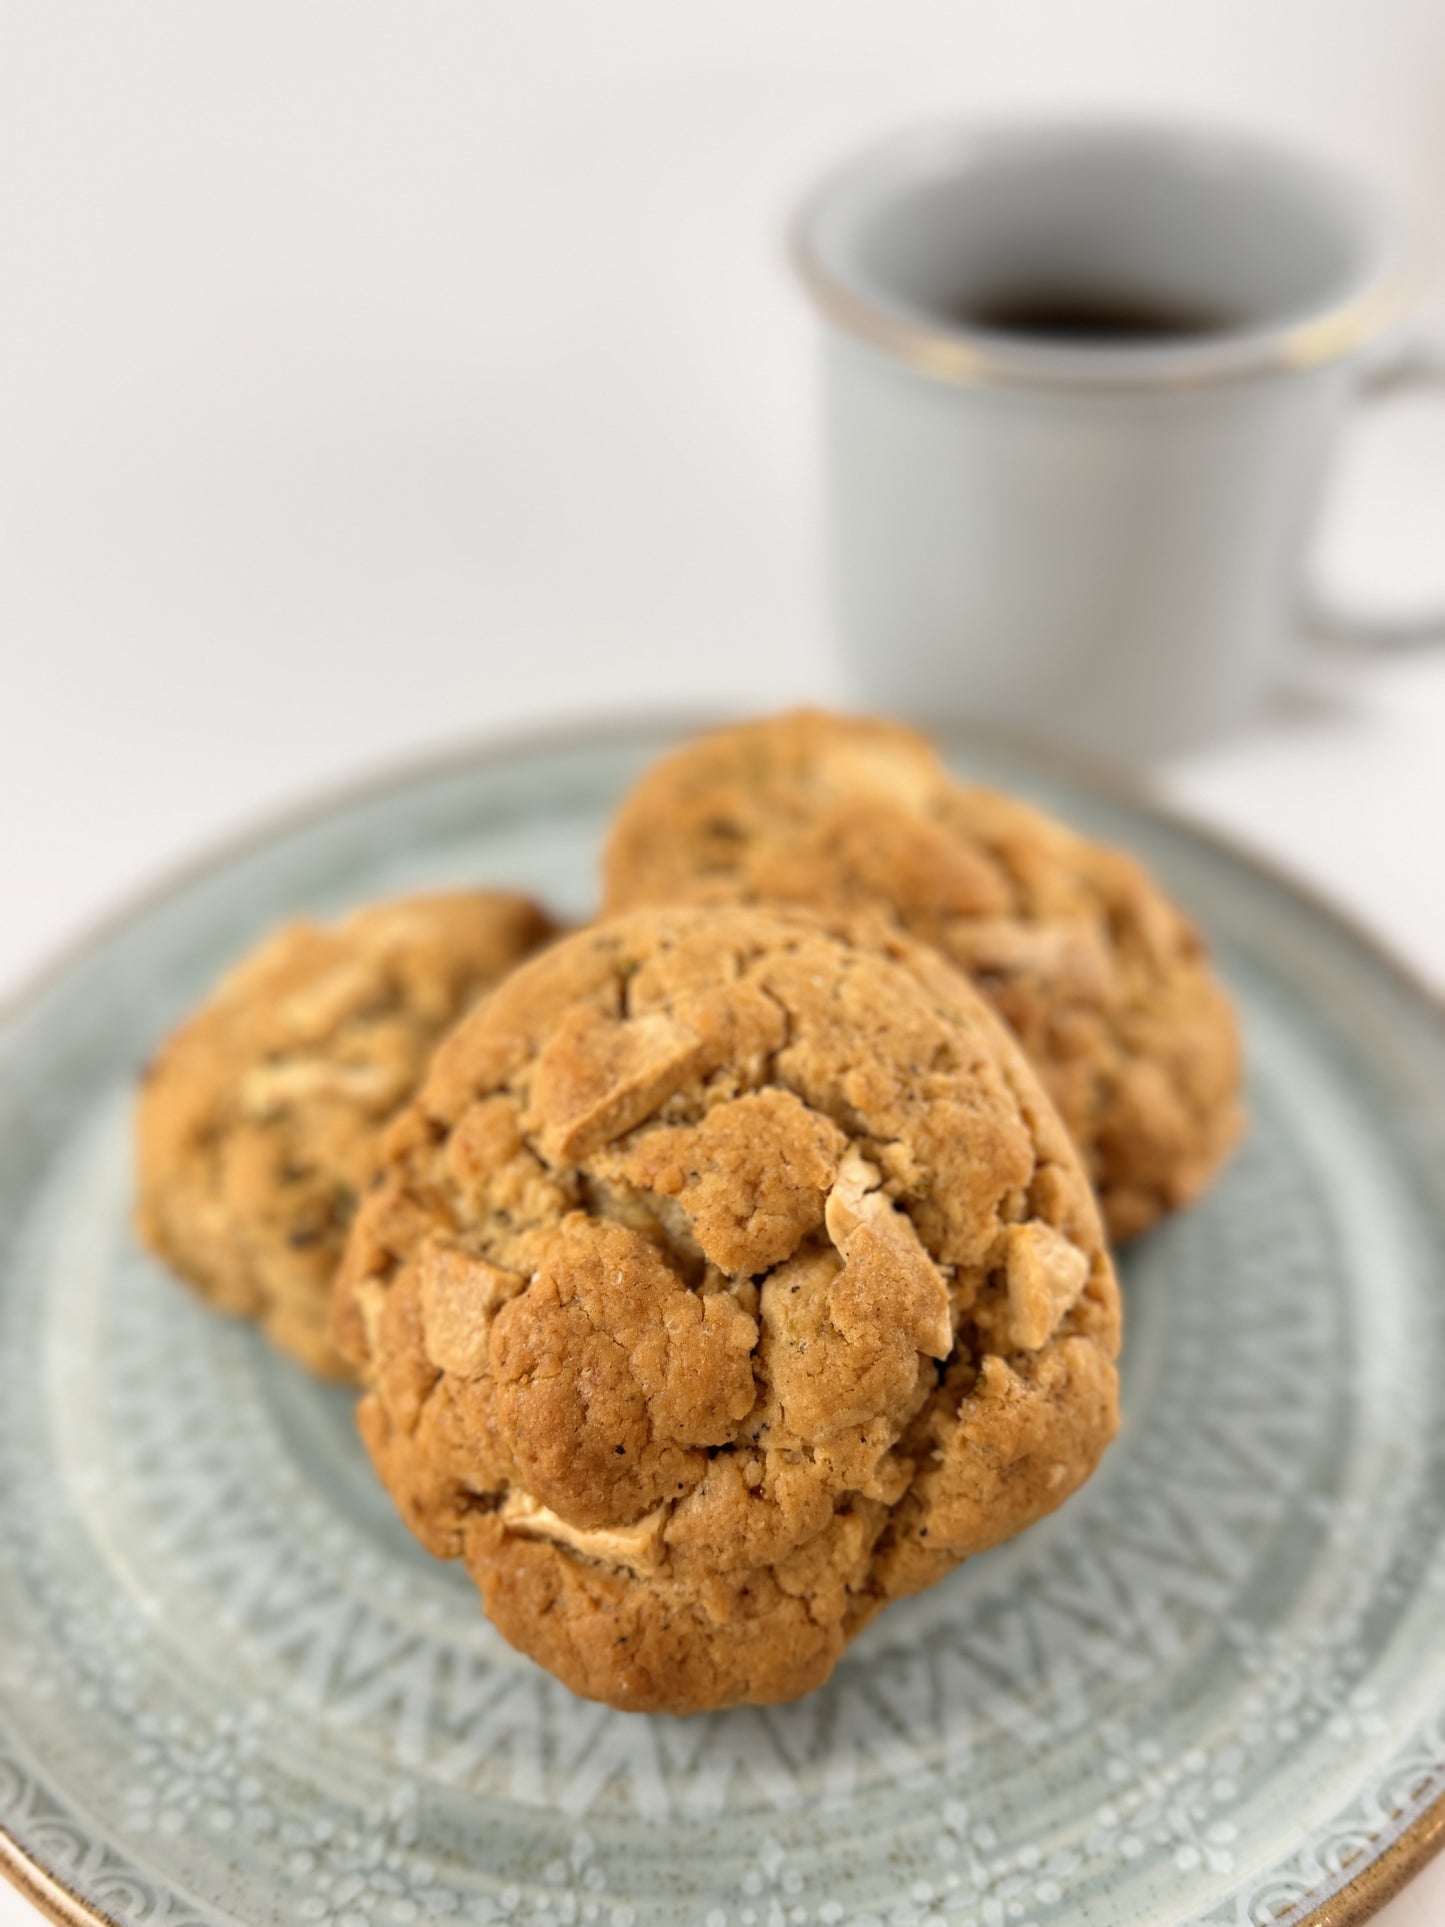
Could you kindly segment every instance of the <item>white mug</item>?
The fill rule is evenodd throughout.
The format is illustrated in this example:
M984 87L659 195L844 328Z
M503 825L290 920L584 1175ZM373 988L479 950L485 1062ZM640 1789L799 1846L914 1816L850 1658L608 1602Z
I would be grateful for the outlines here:
M794 229L795 262L826 323L824 381L829 538L836 615L853 682L862 698L905 713L968 718L1113 757L1145 758L1193 745L1232 728L1258 707L1283 664L1299 619L1304 555L1336 434L1353 398L1373 386L1443 378L1439 355L1419 352L1372 369L1366 351L1399 316L1407 283L1395 224L1370 192L1326 168L1244 135L1160 125L1083 124L1001 128L934 127L899 136L839 169L807 202Z

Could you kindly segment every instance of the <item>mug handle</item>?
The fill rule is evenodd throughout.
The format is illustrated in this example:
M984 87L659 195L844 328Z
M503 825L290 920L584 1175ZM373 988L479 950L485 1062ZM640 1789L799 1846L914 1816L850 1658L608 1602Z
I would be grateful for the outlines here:
M1404 648L1445 641L1445 597L1437 604L1398 614L1371 610L1363 604L1340 601L1316 589L1307 593L1305 616L1310 631L1325 640L1389 648ZM1357 400L1366 403L1391 398L1409 391L1434 388L1445 390L1445 337L1424 335L1405 338L1394 346L1364 376Z

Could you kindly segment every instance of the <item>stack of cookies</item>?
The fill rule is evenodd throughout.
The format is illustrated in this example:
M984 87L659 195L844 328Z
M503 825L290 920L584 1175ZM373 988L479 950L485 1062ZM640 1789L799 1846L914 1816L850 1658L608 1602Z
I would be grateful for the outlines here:
M501 1633L578 1692L625 1709L683 1711L793 1698L824 1681L846 1644L880 1609L1053 1510L1090 1475L1116 1428L1120 1305L1109 1248L1200 1195L1238 1135L1240 1065L1234 1018L1194 932L1139 866L1007 797L956 783L922 738L895 725L805 712L714 732L658 763L623 802L606 849L604 916L567 936L527 899L487 892L376 906L331 929L291 926L235 971L156 1059L139 1104L140 1230L151 1246L219 1308L256 1317L271 1340L312 1370L359 1382L358 1424L377 1470L414 1533L438 1557L463 1559Z

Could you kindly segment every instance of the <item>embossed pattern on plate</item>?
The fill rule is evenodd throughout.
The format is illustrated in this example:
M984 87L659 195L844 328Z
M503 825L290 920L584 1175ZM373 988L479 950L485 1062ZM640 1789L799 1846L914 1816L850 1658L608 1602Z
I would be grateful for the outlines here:
M1241 859L1147 813L976 751L970 770L1019 787L1150 860L1206 927L1246 1014L1254 1127L1216 1193L1126 1255L1125 1429L1097 1478L1058 1516L876 1621L823 1690L795 1706L679 1720L630 1718L576 1700L491 1633L464 1578L414 1547L366 1467L344 1392L315 1384L172 1285L129 1236L128 1110L135 1076L156 1040L240 948L281 915L441 882L517 883L585 915L606 813L660 739L643 731L496 754L385 784L248 845L108 932L9 1018L0 1056L0 1829L88 1905L123 1923L311 1922L363 1927L436 1919L612 1927L1047 1927L1050 1922L1218 1927L1297 1921L1376 1858L1445 1792L1445 1045L1438 1014L1344 927Z

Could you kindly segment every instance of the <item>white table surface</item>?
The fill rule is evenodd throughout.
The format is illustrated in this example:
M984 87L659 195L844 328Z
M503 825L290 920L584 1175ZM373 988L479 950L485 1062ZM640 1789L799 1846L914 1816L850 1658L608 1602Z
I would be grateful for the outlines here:
M250 2L245 8L150 0L144 10L50 0L7 12L0 111L0 995L126 894L221 833L382 761L552 718L841 696L818 588L810 327L781 272L777 232L796 187L861 133L939 109L1121 104L1241 115L1314 142L1376 175L1408 205L1429 204L1442 158L1445 14L1429 0L1010 0L731 0L726 10L641 0ZM1437 988L1445 976L1445 652L1387 660L1314 660L1252 732L1158 772L1164 794L1305 876L1363 919ZM1343 575L1412 596L1444 588L1445 410L1418 409L1371 430L1336 501L1332 537ZM1391 1927L1445 1921L1445 1861L1380 1916ZM31 1909L0 1887L0 1927L34 1923Z

